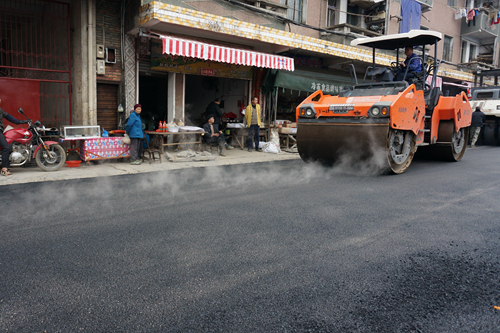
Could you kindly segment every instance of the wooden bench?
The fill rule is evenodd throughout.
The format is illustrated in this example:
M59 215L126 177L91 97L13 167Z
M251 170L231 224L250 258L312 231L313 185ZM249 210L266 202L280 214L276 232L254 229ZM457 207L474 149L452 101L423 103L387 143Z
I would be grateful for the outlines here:
M167 146L184 145L193 144L198 145L198 150L201 150L202 141L202 137L206 132L164 132L146 131L146 134L155 136L159 136L161 140L160 146L161 148L161 152L164 153ZM173 137L173 143L168 143L168 137ZM183 141L179 142L180 141L174 139L181 139L183 138L187 138L187 141ZM167 138L167 143L164 142L163 138ZM193 138L194 135L194 140Z

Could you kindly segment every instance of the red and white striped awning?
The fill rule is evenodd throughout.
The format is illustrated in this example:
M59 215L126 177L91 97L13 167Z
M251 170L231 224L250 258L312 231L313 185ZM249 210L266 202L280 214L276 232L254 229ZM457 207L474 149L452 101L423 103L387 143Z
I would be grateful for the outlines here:
M163 43L163 54L169 54L190 57L219 62L241 65L294 71L294 60L293 58L241 49L192 40L169 36L164 35L160 35Z

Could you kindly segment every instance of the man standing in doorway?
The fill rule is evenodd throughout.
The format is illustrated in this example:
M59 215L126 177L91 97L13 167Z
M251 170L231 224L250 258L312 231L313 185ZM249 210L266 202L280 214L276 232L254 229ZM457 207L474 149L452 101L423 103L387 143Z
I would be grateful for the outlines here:
M220 108L220 102L221 104L220 98L217 98L209 104L206 109L205 117L208 122L209 117L214 117L214 124L218 125L219 129L222 129L221 125L222 113L221 109Z
M470 130L471 144L471 148L475 148L475 144L477 140L480 133L481 129L486 121L486 119L485 115L481 110L479 106L477 106L475 111L472 115L472 118Z
M257 104L258 100L258 97L253 97L250 105L248 105L245 111L245 117L247 124L249 128L247 141L248 151L252 153L252 139L254 139L255 145L255 151L262 151L259 147L259 138L261 122L261 109L259 104Z

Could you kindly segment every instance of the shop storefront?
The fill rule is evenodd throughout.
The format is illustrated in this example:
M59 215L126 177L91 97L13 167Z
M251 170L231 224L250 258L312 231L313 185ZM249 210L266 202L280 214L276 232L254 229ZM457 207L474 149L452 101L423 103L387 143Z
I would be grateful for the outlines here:
M326 94L337 94L347 86L353 85L350 77L330 74L324 71L301 70L296 70L292 73L280 70L272 70L268 72L264 81L263 88L267 93L267 97L269 114L268 119L272 122L277 119L295 121L295 109L307 96L313 92L321 89Z
M205 108L218 97L221 101L220 107L223 113L231 119L242 121L241 109L248 105L253 94L259 94L263 76L262 68L268 68L289 71L294 71L294 63L292 58L242 49L203 40L181 38L177 36L165 35L149 32L142 34L140 38L146 36L149 40L149 55L141 59L139 67L139 101L143 106L143 112L142 116L148 130L154 130L158 128L159 121L182 121L185 125L201 127L206 121L204 118Z
M184 118L183 120L186 125L201 126L205 123L204 114L207 105L217 98L221 99L220 107L223 113L241 119L239 111L242 105L245 105L248 98L250 83L253 73L253 67L235 64L211 61L193 57L181 56L169 54L163 54L163 48L161 40L152 40L151 45L151 71L162 73L179 73L184 74L185 78L184 106Z

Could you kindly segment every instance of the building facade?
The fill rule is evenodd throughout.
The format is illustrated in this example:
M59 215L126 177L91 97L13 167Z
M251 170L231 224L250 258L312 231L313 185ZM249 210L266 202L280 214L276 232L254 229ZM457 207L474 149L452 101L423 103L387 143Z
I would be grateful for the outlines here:
M227 115L241 119L241 111L255 94L259 98L268 120L294 118L293 108L311 92L318 89L333 93L352 83L350 72L354 69L361 78L372 61L371 50L350 46L350 41L358 37L397 33L415 27L443 32L444 38L438 45L436 57L444 61L438 74L444 83L462 86L473 81L472 70L497 67L499 58L498 45L499 2L460 0L211 0L193 1L171 0L154 1L140 0L0 0L0 96L3 108L11 113L22 106L31 118L41 119L46 126L55 127L68 124L99 125L108 130L122 127L134 104L141 103L147 129L155 129L160 121L181 121L190 125L200 125L207 105L216 98L222 99L222 109ZM380 52L376 54L376 64L387 66L396 59L395 53Z

